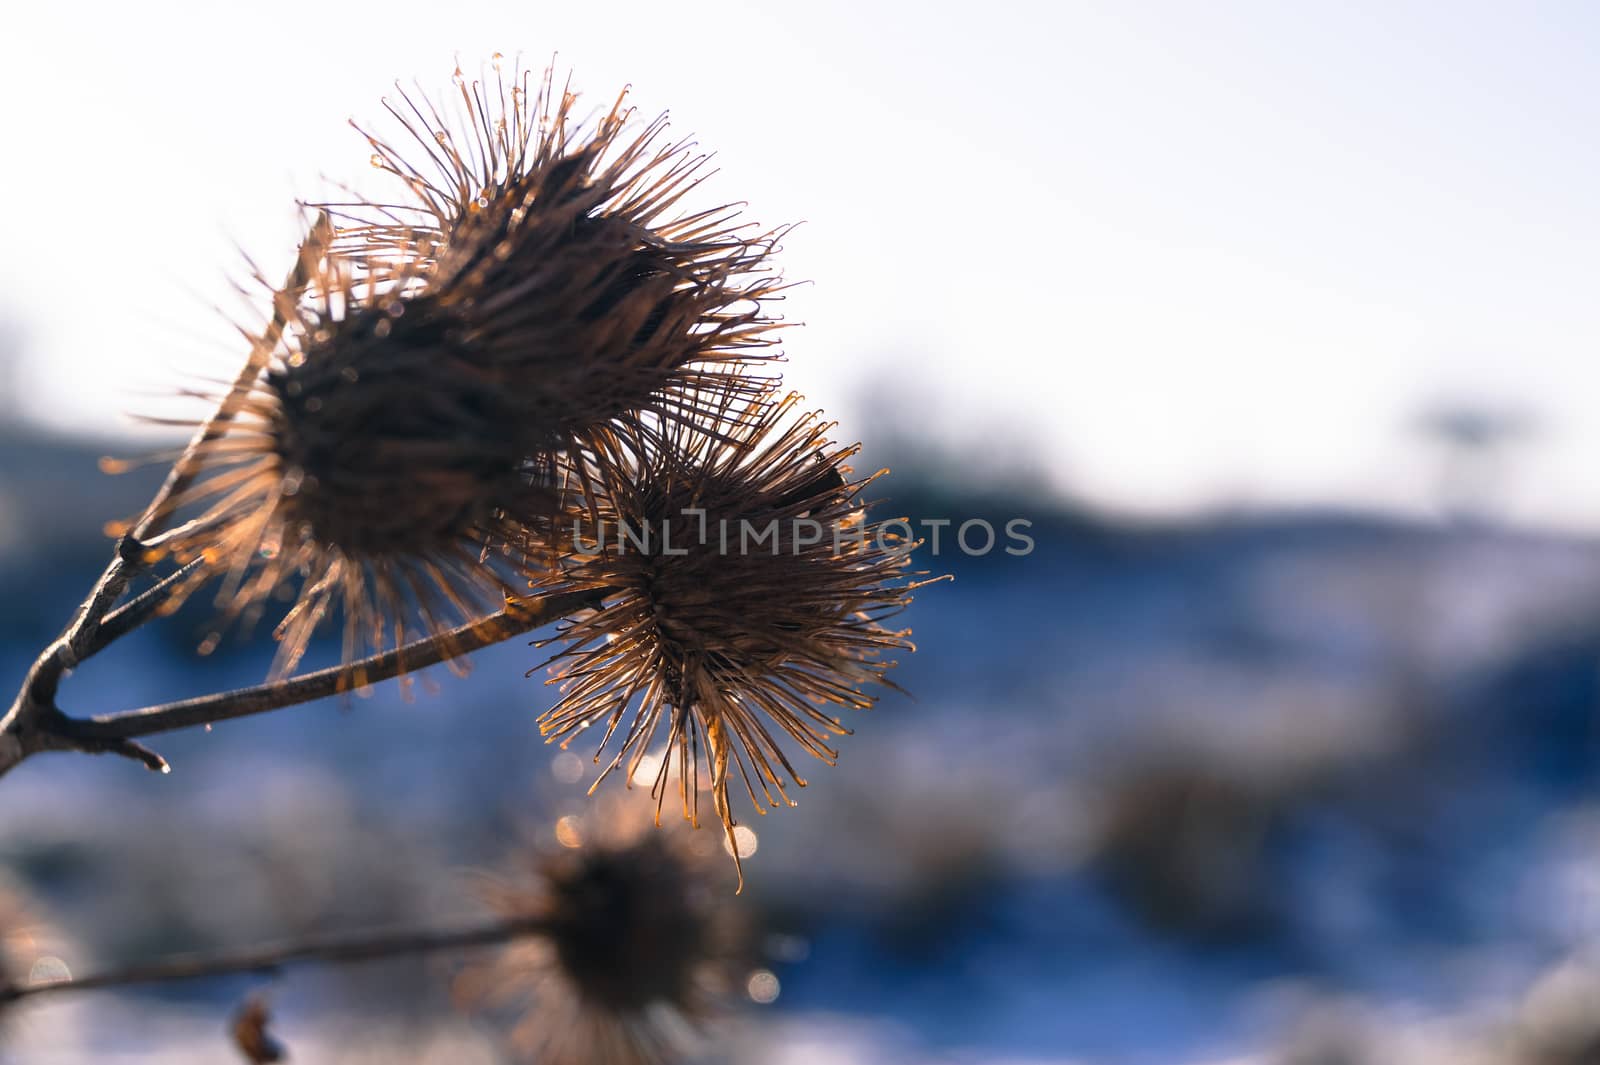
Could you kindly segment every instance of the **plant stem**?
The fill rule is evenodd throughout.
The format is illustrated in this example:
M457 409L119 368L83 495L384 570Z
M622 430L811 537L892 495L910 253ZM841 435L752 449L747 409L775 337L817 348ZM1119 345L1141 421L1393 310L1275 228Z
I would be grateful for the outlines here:
M202 559L195 559L162 579L132 599L113 610L104 617L88 647L86 657L92 656L153 618L161 615L175 588L197 573L204 564Z
M81 977L38 983L0 985L0 1004L38 996L194 980L246 973L273 973L292 963L352 963L481 947L542 934L547 923L533 917L445 929L397 930L334 935L215 954L186 954L160 960L107 969Z
M477 621L350 664L333 667L276 682L139 709L84 719L66 718L57 723L69 748L111 743L262 713L311 701L394 677L404 672L433 665L531 631L585 607L597 605L604 591L587 589L511 601L501 611Z

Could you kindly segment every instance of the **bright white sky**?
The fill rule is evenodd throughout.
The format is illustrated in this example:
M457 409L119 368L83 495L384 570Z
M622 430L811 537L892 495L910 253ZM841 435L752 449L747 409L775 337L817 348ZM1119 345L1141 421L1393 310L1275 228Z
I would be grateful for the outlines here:
M793 4L324 3L258 5L30 4L9 15L0 57L6 136L0 186L9 253L0 258L0 313L28 336L20 407L50 424L105 433L190 373L230 374L242 351L215 327L240 247L280 274L298 237L292 199L325 191L324 179L371 182L367 148L343 120L375 119L395 77L444 90L457 53L470 71L497 49L539 68L556 51L594 107L630 81L642 112L672 109L675 131L695 132L723 166L706 196L745 200L761 222L806 221L786 243L787 273L816 282L794 294L790 381L845 419L841 433L872 440L871 407L903 391L919 403L915 427L969 445L999 433L1010 455L1024 444L1063 486L1122 507L1160 510L1231 502L1416 504L1428 498L1430 464L1413 428L1419 409L1453 399L1521 410L1542 426L1510 461L1503 509L1538 522L1600 526L1600 4L1361 3Z

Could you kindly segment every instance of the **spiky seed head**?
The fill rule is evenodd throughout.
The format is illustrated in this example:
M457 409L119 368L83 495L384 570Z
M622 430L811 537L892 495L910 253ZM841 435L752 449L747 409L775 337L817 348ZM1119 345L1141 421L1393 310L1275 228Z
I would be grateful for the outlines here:
M564 817L558 828L559 847L534 850L531 875L485 878L480 892L490 907L506 918L539 920L547 931L540 938L512 943L489 963L464 970L455 985L465 1004L476 1009L509 1009L515 1012L511 1041L519 1051L543 1065L642 1065L673 1060L728 1008L749 967L748 924L712 888L708 856L682 835L649 831L649 812L635 803L602 800L580 817Z
M409 204L340 206L337 250L365 268L381 271L397 259L427 262L422 289L460 323L484 362L507 375L530 448L547 451L590 444L595 436L657 417L675 418L708 411L723 394L757 395L769 391L776 380L752 373L753 364L778 358L772 333L783 324L768 312L786 287L770 263L781 231L757 232L739 221L734 205L692 212L679 207L683 197L703 178L705 161L689 141L665 142L665 115L638 128L622 96L592 124L575 120L576 94L556 86L551 71L535 86L527 72L496 73L491 81L469 83L458 75L455 109L405 94L388 108L399 129L399 147L369 134L375 164L403 179Z
M893 663L883 656L912 648L907 632L881 624L909 603L909 544L882 525L866 522L859 494L873 478L852 479L844 461L855 451L829 442L830 424L795 410L799 396L723 411L703 421L673 422L581 459L587 467L568 476L587 487L561 578L610 590L600 609L572 619L561 631L551 682L561 684L561 700L539 720L544 734L566 746L592 726L603 726L596 763L621 729L620 743L600 778L625 765L630 784L654 746L665 746L651 787L660 807L675 769L685 816L696 821L700 768L707 770L713 801L736 861L740 854L728 792L739 779L758 811L789 802L788 783L805 786L779 741L784 738L830 765L837 759L832 739L850 732L833 710L870 708Z
M414 294L407 273L359 276L348 262L319 253L308 241L305 286L273 295L284 322L256 341L270 352L258 376L231 406L232 418L199 448L200 476L168 505L176 513L194 513L167 544L179 562L201 557L211 564L196 573L196 584L225 571L218 599L225 619L252 618L286 590L294 601L274 633L280 642L273 675L294 670L317 624L333 609L345 615L345 657L400 644L420 630L436 633L498 610L510 585L486 551L554 504L547 475L531 464L520 441L506 381L475 356L458 323L424 295Z

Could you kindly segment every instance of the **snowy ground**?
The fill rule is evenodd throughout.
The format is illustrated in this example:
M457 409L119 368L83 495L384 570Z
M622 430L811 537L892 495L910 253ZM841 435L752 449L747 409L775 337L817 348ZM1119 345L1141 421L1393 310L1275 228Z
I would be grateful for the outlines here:
M1591 964L1600 927L1600 673L1600 545L1478 527L1421 527L1347 515L1247 516L1152 529L1043 513L1029 558L931 559L958 579L925 590L908 615L920 649L898 673L917 701L892 696L856 722L837 770L817 766L799 808L760 819L744 905L780 934L770 960L783 994L738 1022L713 1060L908 1065L1583 1062L1548 1048L1600 1001ZM586 807L585 783L539 741L532 721L550 693L524 675L540 654L516 641L481 654L467 680L440 673L436 693L319 704L161 741L175 771L164 779L109 759L39 757L1 782L0 862L32 910L57 933L52 958L79 972L108 961L327 929L451 919L475 912L463 870L502 867L519 841ZM450 1012L437 966L397 965L338 972L299 970L272 986L279 1031L301 1061L498 1061L494 1032ZM227 1016L257 980L64 1000L18 1009L0 1036L0 1062L222 1061ZM0 601L29 604L0 625L0 677L15 678L87 584L105 547L86 523L33 494L21 460L1 468ZM259 644L194 661L191 630L180 617L165 632L143 634L68 680L63 703L76 714L119 709L259 678L266 659ZM78 452L40 452L71 467Z

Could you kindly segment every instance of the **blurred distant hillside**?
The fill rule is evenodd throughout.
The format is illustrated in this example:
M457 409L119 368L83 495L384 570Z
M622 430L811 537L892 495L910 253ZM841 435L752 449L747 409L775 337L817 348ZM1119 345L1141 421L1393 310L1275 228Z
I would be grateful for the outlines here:
M920 648L894 674L907 691L854 718L837 769L812 768L799 808L752 821L761 838L745 897L792 940L777 968L785 991L743 1058L749 1062L1275 1064L1291 1061L1523 1064L1524 1059L1468 1057L1462 1046L1495 1046L1542 975L1600 946L1594 870L1600 803L1600 544L1474 522L1423 524L1350 513L1234 514L1163 523L1135 522L1045 497L1023 477L961 475L951 459L902 442L860 464L892 463L887 510L915 519L1031 520L1032 555L922 556L919 567L957 579L923 590L905 616ZM536 670L545 653L515 640L475 656L470 678L439 677L410 703L390 684L373 693L157 739L175 772L160 778L117 760L48 755L5 779L0 862L54 924L74 932L74 963L228 944L300 930L445 917L461 910L461 867L495 867L527 827L584 810L586 778L560 773L533 720L551 699ZM13 679L62 624L109 555L103 523L135 513L163 471L101 476L102 447L11 428L0 431L0 676ZM242 992L237 983L39 1008L19 1029L28 1062L216 1061L216 1020ZM375 1039L436 1039L438 1062L472 1061L444 1003L377 971L292 979L277 1004L295 1054L319 1061ZM199 594L183 613L135 636L67 681L62 706L87 714L260 680L269 654L264 635L201 660L192 653L207 605ZM1289 1058L1278 1049L1333 1002L1356 1012L1378 1057ZM1386 1039L1414 1040L1417 1015L1444 1019L1446 1049L1385 1056ZM160 1057L127 1056L130 1047L162 1047Z

